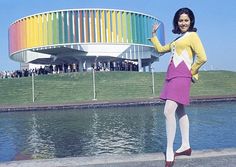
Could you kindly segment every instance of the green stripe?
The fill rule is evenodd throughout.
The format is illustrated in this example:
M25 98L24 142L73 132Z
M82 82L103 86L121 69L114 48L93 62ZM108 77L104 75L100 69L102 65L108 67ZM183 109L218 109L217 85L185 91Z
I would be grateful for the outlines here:
M72 15L73 17L72 12L71 10L68 14L69 14L69 31L70 29L69 33L70 37L70 41L68 42L73 43L74 42L73 31L73 22Z
M136 41L136 25L135 22L136 24L135 19L135 15L137 14L132 14L132 31L133 43L137 42Z
M81 34L81 42L84 42L85 41L84 38L85 40L84 35L84 23L85 25L84 21L84 17L85 15L83 10L81 13L81 19L83 20L80 20L81 26L82 29L80 30Z
M75 11L74 13L75 17L74 15L75 19L75 35L76 33L75 38L75 39L76 44L79 40L78 39L79 35L78 32L79 34L78 29L78 11Z
M58 24L59 30L59 42L60 44L64 43L63 38L63 31L62 26L63 28L62 21L62 14L63 13L59 12L59 16L58 20L59 26Z
M67 19L67 12L65 11L63 12L64 16L64 20L63 18L64 22L64 43L68 43L68 32Z
M137 14L136 17L136 37L137 41L135 42L140 43L140 38L139 33L141 28L140 27L139 14Z
M148 29L147 20L147 16L144 16L143 20L144 22L144 36L143 43L146 44L148 36L147 35L147 27Z
M141 43L144 43L144 16L142 15L140 15L141 29L141 33L140 35L141 39Z
M48 28L47 26L48 30L48 44L51 45L52 43L52 34L53 36L52 31L52 20L51 15L52 17L51 13L49 14L48 15Z
M127 35L128 41L130 44L131 42L132 37L131 24L131 13L128 13L127 18L127 29L128 37Z
M54 44L58 44L58 21L56 15L58 13L53 13L53 42Z
M126 12L122 12L122 21L123 35L124 43L127 43L127 27L126 16Z

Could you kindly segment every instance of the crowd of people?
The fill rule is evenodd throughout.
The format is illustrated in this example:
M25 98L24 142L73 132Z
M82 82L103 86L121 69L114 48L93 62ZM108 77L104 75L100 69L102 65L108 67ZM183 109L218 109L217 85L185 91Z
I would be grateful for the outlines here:
M32 76L32 72L33 73L36 75L42 75L50 73L47 69L46 71L46 68L38 68L40 69L34 68L36 69L29 69L31 70L25 69L21 70L9 71L1 71L0 73L0 77L1 79L6 78L18 78Z
M98 62L95 66L95 64L90 65L92 66L88 68L84 68L80 69L78 64L69 64L71 65L66 64L60 65L56 65L40 66L40 68L29 69L25 69L12 71L0 71L0 77L1 79L6 78L16 78L27 77L32 76L32 72L35 75L44 75L51 74L66 73L84 71L90 71L94 69L94 70L99 71L138 71L138 67L137 63L125 61L121 62L113 62L108 65L108 64Z

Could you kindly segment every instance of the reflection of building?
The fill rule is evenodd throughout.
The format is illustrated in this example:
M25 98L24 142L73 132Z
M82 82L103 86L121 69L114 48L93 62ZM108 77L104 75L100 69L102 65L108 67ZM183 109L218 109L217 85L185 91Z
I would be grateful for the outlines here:
M34 112L32 115L32 125L30 125L31 129L29 133L29 135L27 139L27 151L30 155L31 153L31 158L35 159L40 158L54 158L55 156L55 147L53 141L50 140L50 137L47 136L49 134L46 134L46 137L47 135L46 139L44 138L45 136L41 131L40 133L41 129L43 132L45 131L44 126L40 125L37 119L37 114L36 116Z
M147 69L144 67L150 67L151 63L158 60L158 55L154 50L151 44L147 39L151 33L153 23L157 22L161 24L157 34L161 42L164 43L164 27L162 23L153 16L135 12L122 10L104 9L72 9L70 10L63 10L46 12L33 15L22 18L14 22L9 29L9 54L11 59L22 63L45 64L61 65L65 64L68 66L74 67L78 70L86 69L98 63L98 61L103 68L113 68L115 69L127 60L130 62L136 62L138 70L142 71Z

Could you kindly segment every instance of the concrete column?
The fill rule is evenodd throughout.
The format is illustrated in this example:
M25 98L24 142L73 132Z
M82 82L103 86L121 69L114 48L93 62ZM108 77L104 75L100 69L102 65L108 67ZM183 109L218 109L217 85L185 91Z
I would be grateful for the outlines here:
M149 72L153 72L152 71L151 63L150 62L148 68L149 66Z
M138 59L138 64L139 72L143 72L142 63L142 61L140 57Z
M140 50L140 46L138 44L138 50L137 48L138 52L138 64L139 72L143 72L142 65L141 57Z
M107 62L107 67L110 72L110 61Z
M79 63L79 71L83 71L83 60L80 60Z
M147 66L143 67L143 72L146 72L146 67Z
M84 67L87 71L87 68L90 68L94 62L95 61L90 62L92 61L85 61Z

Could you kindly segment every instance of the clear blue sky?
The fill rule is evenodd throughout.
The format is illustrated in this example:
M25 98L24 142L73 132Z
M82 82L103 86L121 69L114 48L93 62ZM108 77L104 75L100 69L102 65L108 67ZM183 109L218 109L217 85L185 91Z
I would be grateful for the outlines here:
M19 63L15 62L9 58L8 51L8 29L10 24L16 20L29 15L53 10L87 8L106 8L130 10L152 15L156 17L164 23L165 27L166 44L176 37L176 35L172 34L172 21L175 11L182 7L188 7L192 9L196 18L196 26L198 29L198 33L204 45L208 58L208 62L204 65L202 69L211 70L211 69L218 70L225 70L236 71L236 0L192 0L114 0L0 0L0 71L7 70L14 70L19 69ZM162 57L161 57L159 62L155 63L155 71L166 71L167 66L170 58L170 54L166 54Z

